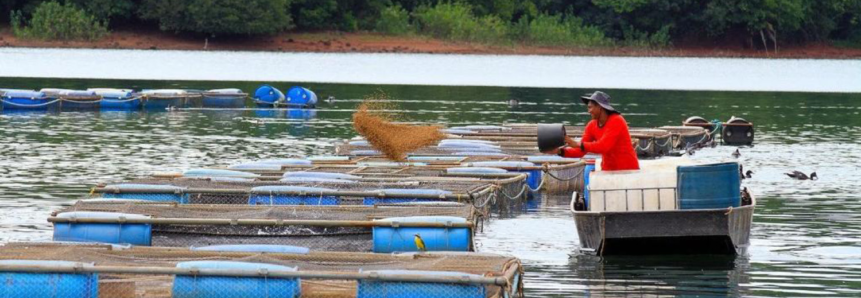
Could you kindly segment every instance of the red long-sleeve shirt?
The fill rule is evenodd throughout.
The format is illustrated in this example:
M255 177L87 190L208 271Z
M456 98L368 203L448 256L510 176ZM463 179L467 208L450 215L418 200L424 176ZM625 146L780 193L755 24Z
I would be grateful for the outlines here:
M608 119L603 127L599 127L597 120L591 120L586 127L581 141L584 151L579 148L564 147L561 154L565 157L572 157L577 158L582 157L588 152L602 154L602 160L601 167L603 171L626 170L635 170L639 169L639 165L636 153L632 145L627 123L623 117L619 114L615 114L608 115Z

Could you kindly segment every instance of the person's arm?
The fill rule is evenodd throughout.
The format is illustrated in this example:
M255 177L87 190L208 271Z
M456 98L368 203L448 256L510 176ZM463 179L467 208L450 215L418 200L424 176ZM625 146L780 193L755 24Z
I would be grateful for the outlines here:
M582 139L581 137L581 142L577 142L570 138L571 137L566 136L566 143L570 147L563 147L560 152L560 156L564 157L575 158L579 158L584 156L588 152L584 149L583 142L594 140L594 137L592 131L592 126L588 125L584 131Z
M619 117L614 117L613 119L607 122L604 133L601 138L595 141L583 141L581 147L587 152L597 153L602 154L611 151L616 145L618 141L618 137L627 129L623 119Z

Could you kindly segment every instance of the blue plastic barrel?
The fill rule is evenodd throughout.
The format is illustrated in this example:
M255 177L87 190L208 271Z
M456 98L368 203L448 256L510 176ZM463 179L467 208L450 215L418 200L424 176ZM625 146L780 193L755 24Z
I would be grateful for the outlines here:
M437 147L440 149L446 151L468 151L478 153L486 152L489 153L502 153L500 148L489 147L483 146L474 146L470 147L466 146L459 146L457 147Z
M379 151L375 150L352 150L351 152L350 150L350 155L357 156L376 156L381 155L383 154Z
M426 247L427 251L469 251L471 247L471 233L469 228L442 228L420 227L375 227L372 229L373 239L373 252L380 253L419 251L416 245L415 236L417 234L421 237ZM467 222L465 218L448 216L414 216L412 217L401 217L381 219L380 221L406 223L404 222L461 223Z
M382 161L376 162L372 161L370 162L360 162L356 163L357 166L362 167L411 167L409 166L416 167L423 167L428 165L426 163L418 162L396 162Z
M102 100L100 107L101 110L136 110L142 108L142 103L140 99L133 96L132 90L124 89L102 88L91 88L87 91L92 91L101 96Z
M287 97L286 101L288 105L293 106L311 108L315 108L317 101L317 95L312 91L306 88L298 86L294 86L288 90Z
M286 172L281 176L286 177L308 177L330 179L334 179L353 180L360 179L361 177L353 175L343 173L325 172L310 172L299 171L295 172Z
M310 160L299 158L283 158L281 159L265 159L256 161L256 163L267 164L274 164L282 166L287 166L308 165L312 165L313 162Z
M475 156L486 156L503 157L508 156L510 155L500 152L485 152L465 151L457 151L459 152L454 152L453 155Z
M461 161L466 158L462 156L409 156L406 161L415 162L431 162L438 161L457 162Z
M417 198L416 195L429 195L438 196L452 194L451 191L436 189L419 189L415 188L411 189L399 189L391 188L389 189L380 189L374 190L371 192L380 193L385 193L388 197L365 197L363 200L363 205L392 204L414 202L435 202L442 201L439 199L423 198Z
M142 200L162 202L176 202L182 204L187 204L189 199L189 195L183 191L187 188L171 185L145 184L123 183L125 184L108 185L104 188L109 189L117 189L119 192L106 192L102 194L102 198L113 199L119 199ZM174 193L151 192L153 193L139 192L124 192L133 189L138 190L171 191Z
M311 156L306 159L312 162L317 161L349 161L351 157L347 156Z
M275 164L271 164L256 162L247 162L249 163L244 163L232 165L227 168L233 170L256 170L261 171L259 170L272 171L278 171L282 170L282 166Z
M480 143L464 142L446 142L440 143L438 145L439 148L465 148L469 149L474 148L484 148L495 149L500 150L500 146L491 144Z
M472 166L485 167L494 167L505 168L510 171L525 173L527 174L527 183L531 189L537 189L541 183L543 173L541 169L518 169L525 167L533 167L537 166L533 162L519 161L484 161L480 162L475 162L471 163Z
M732 162L730 163L724 163L690 166L680 166L677 168L678 198L681 209L709 209L735 207L740 207L740 186L739 167L738 163Z
M183 177L223 177L246 178L256 178L261 176L253 173L246 172L229 170L213 169L191 169L183 172Z
M119 223L121 217L128 219L146 219L151 217L146 215L105 212L99 212L79 211L77 212L66 212L58 214L56 217L61 218L70 218L87 219L92 218L117 219L117 223L87 223L55 222L54 227L53 240L58 241L87 242L95 242L121 244L143 245L147 246L151 245L151 224L141 224Z
M176 275L173 283L172 292L172 298L233 298L256 297L301 297L301 283L299 278L277 278L262 276L254 277ZM265 270L269 272L295 272L298 268L271 264L227 261L190 261L177 263L176 268L216 269L227 270L260 271Z
M56 102L52 103L56 98L48 97L43 92L31 90L27 90L7 89L1 98L3 103L2 105L4 110L46 110L49 108L56 106Z
M468 125L466 126L462 127L466 129L477 130L496 130L500 131L505 130L510 130L511 128L506 127L502 126L490 125Z
M583 188L584 196L584 203L587 207L587 208L591 209L589 203L589 193L588 189L590 182L590 178L591 172L595 171L595 164L593 163L588 163L584 168L584 190Z
M341 199L336 196L326 195L322 195L323 192L335 191L333 189L313 187L295 186L261 186L250 189L252 193L249 198L249 205L339 205ZM280 194L277 192L285 192L290 191L306 192L306 195L290 194Z
M483 144L496 145L496 142L487 140L483 140L463 139L444 139L440 141L441 145L443 143L476 143Z
M254 100L257 105L261 107L273 107L284 102L285 100L285 95L279 90L269 85L262 85L257 88L254 94Z
M71 273L49 272L0 272L0 297L29 297L98 298L98 273ZM0 265L31 266L42 266L62 268L93 267L93 263L79 263L67 261L25 260L0 260Z
M209 251L232 252L243 252L272 253L295 254L308 254L310 250L306 247L302 247L285 245L257 244L230 244L228 245L215 245L199 247L191 247L191 250L200 251Z
M443 129L442 131L445 133L459 135L475 134L477 132L475 131L466 129L450 128L448 129Z
M366 140L355 140L353 141L349 141L348 144L352 146L370 146L370 143Z
M449 174L504 174L509 172L505 169L486 167L456 167L454 168L447 168L446 171Z
M447 298L454 297L477 298L483 298L487 295L485 286L480 284L437 283L421 282L412 282L390 281L375 279L360 279L358 282L357 298L377 298L381 297L392 298L411 298L415 297L432 298ZM368 273L372 272L380 276L405 276L403 275L437 277L441 276L448 277L455 277L459 280L471 278L482 278L484 276L459 272L441 271L397 270L376 270L372 271L363 271Z

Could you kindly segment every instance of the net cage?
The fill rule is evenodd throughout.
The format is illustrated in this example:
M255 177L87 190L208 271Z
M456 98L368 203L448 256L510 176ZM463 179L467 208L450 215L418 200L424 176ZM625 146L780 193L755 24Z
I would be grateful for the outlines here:
M439 252L380 254L371 253L242 251L144 247L96 244L46 243L8 243L0 247L0 269L5 279L0 289L4 297L101 297L124 298L211 297L474 297L523 297L522 286L523 268L517 258L495 254Z
M260 179L275 179L289 175L303 176L313 172L334 173L345 173L362 179L371 180L387 177L415 177L412 179L435 179L431 177L449 177L497 179L496 185L517 190L517 185L509 185L513 182L503 183L505 175L492 169L501 169L507 171L509 175L516 173L523 173L527 175L525 183L520 189L525 192L534 192L543 191L549 194L558 194L563 195L582 190L583 174L586 162L580 159L565 158L551 155L540 155L538 156L511 156L502 158L454 156L409 156L407 162L393 162L382 157L348 157L341 159L320 161L310 157L313 162L305 165L264 165L254 162L230 166L230 170L249 172L260 175ZM498 194L498 197L517 197L510 191ZM177 175L168 172L166 176Z
M639 158L656 158L671 154L674 149L673 137L671 133L665 130L653 129L636 128L634 129L630 129L630 134L632 139L632 143Z
M682 150L713 140L712 133L702 127L696 126L665 126L657 128L670 132L673 138L673 144L675 149Z
M123 183L100 186L93 189L94 194L99 193L104 198L116 198L155 201L169 201L186 204L288 205L367 205L416 204L440 202L453 202L469 204L485 211L492 209L509 210L519 208L528 198L530 188L526 184L527 174L517 174L506 178L434 177L406 177L370 178L358 180L306 177L296 177L297 180L285 181L273 179L248 179L236 180L228 177L162 178L157 177L136 179Z
M482 227L486 214L471 206L463 204L436 204L380 206L257 206L181 204L140 201L98 199L78 201L73 205L54 212L48 219L54 226L53 241L96 242L150 246L182 247L220 245L289 245L313 251L377 252L382 253L412 251L474 251L473 239L477 226ZM417 237L422 239L422 245L417 244Z

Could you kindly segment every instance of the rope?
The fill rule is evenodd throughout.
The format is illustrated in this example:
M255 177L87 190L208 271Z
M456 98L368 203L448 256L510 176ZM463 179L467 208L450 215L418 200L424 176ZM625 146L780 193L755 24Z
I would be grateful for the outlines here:
M656 139L654 139L655 144L659 147L666 147L666 145L670 142L672 138L668 138L666 142L663 144L659 144Z
M536 192L542 189L544 186L547 180L545 175L542 175L542 177L541 181L538 186L534 189L530 188L528 183L525 184L529 189L532 192Z
M124 100L120 99L116 100L111 100L111 102L120 103L128 102L141 99L143 97L141 96L136 96L138 97L134 97ZM103 98L102 100L104 101L105 99Z
M510 196L506 193L504 188L496 185L493 187L499 189L501 194L505 197L506 197L510 200L516 200L523 196L526 192L527 189L529 189L528 184L524 184L520 191L517 195L513 196Z
M40 104L32 104L34 105L16 103L0 99L0 102L4 102L2 103L5 104L18 107L29 107L27 108L41 107L53 104L57 102L61 101L61 99L56 99L52 101Z
M636 145L635 144L637 150L643 151L647 151L650 150L654 142L651 140L649 140L648 143L649 144L645 147L640 147L640 142L638 141Z
M575 175L569 178L564 178L566 179L560 178L552 174L549 170L545 168L544 173L549 174L547 175L559 181L561 181L565 182L574 180L580 177L582 175L579 175L575 174Z

